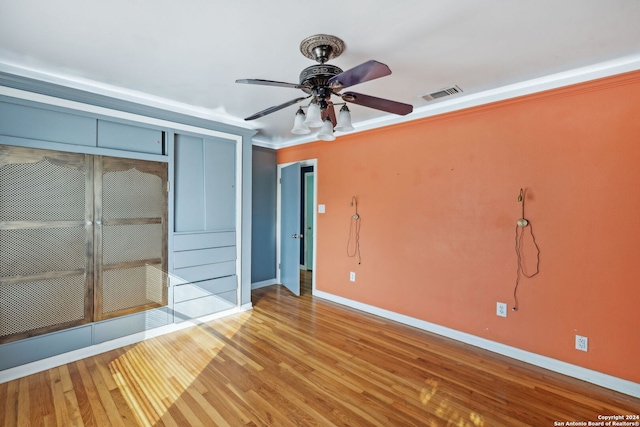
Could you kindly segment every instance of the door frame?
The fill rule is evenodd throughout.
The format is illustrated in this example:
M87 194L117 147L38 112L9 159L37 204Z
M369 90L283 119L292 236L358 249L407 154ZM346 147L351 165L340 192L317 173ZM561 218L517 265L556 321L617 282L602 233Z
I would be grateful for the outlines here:
M315 169L311 172L302 173L302 181L305 195L303 203L303 220L302 229L307 230L308 223L311 222L311 234L313 237L313 233L315 230L315 226L313 221L314 217L313 213L315 210L313 202L315 201ZM310 270L309 265L310 263L313 268L313 241L308 241L306 238L306 231L304 230L305 236L303 252L303 262L300 267L302 269ZM308 215L308 198L309 192L310 190L313 197L311 201L312 214L310 219ZM313 186L309 191L308 179L311 176L313 182ZM311 253L311 257L308 257L309 249Z
M282 226L281 225L281 174L282 168L299 162L301 167L312 166L315 174L313 193L313 240L312 244L313 250L312 262L314 267L312 271L312 295L316 292L317 251L317 201L318 165L317 159L308 159L295 162L290 162L277 165L277 202L276 229L276 279L279 284L281 280L280 267L281 259L281 243L280 234Z

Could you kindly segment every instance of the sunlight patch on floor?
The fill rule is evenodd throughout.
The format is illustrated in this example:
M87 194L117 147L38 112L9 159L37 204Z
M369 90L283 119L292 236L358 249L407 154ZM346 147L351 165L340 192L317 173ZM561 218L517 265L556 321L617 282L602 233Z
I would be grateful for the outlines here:
M198 391L204 389L197 379L200 374L214 358L218 357L225 344L222 340L208 333L200 326L186 329L179 333L155 338L136 344L109 364L110 372L124 398L134 414L139 425L152 426L162 420L166 425L176 424L168 410L175 405L181 412L190 411L183 397L186 393L204 407L212 418L218 418L222 426L226 423L213 407L209 405ZM230 337L241 328L248 317L240 315L231 325L225 327L224 336ZM197 341L197 345L190 345L192 341Z
M424 386L421 390L420 395L420 402L426 406L430 406L429 411L437 416L442 420L445 421L447 426L468 427L482 427L485 425L484 418L480 414L473 412L467 413L461 411L448 401L446 397L437 396L439 384L437 380L427 379Z

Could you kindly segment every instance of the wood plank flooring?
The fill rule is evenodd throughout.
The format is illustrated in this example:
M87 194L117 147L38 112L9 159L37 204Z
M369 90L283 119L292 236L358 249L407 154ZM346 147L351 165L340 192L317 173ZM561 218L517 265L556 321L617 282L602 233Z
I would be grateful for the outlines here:
M307 289L300 298L293 297L284 287L272 286L253 291L254 310L132 345L0 385L0 426L44 426L294 426L553 426L555 422L598 421L598 415L640 414L640 400L408 327L312 297Z

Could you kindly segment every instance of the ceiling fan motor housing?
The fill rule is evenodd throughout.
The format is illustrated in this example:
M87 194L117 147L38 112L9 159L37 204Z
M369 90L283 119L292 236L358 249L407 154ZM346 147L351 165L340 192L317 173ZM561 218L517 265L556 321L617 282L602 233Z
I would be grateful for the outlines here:
M317 65L313 65L306 68L300 73L300 84L310 88L311 89L303 88L302 90L309 94L313 94L317 96L318 89L329 86L329 79L343 72L342 68L328 64L321 64ZM330 93L326 94L330 96Z

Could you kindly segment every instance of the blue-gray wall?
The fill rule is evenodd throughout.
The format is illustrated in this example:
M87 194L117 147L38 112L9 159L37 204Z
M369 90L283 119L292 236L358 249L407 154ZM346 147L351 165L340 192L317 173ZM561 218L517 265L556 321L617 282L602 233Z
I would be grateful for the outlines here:
M252 208L251 283L258 283L276 278L276 222L277 208L276 204L277 192L277 155L275 150L261 147L253 146L252 171L253 175L252 180L253 185L252 194Z

